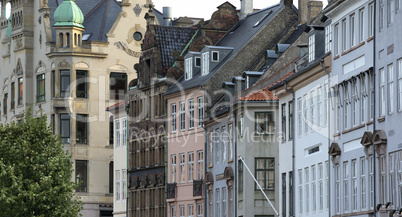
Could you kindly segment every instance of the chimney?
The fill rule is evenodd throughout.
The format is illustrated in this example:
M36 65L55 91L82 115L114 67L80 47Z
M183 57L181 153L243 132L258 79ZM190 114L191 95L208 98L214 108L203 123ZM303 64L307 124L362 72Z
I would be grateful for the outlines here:
M163 7L163 14L164 26L171 26L172 16L172 8L170 7Z
M299 22L300 24L304 24L307 23L308 17L308 6L309 0L298 0L298 4L299 18Z
M321 1L312 1L308 2L308 23L309 23L321 13L323 6L323 2Z
M240 20L244 19L247 15L253 12L253 0L240 0L241 2L240 16Z
M280 4L287 7L292 7L293 5L293 0L281 0Z

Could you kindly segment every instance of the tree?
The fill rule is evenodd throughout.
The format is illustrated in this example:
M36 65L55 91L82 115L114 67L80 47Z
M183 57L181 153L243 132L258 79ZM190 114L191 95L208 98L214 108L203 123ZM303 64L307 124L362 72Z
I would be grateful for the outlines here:
M46 123L46 116L41 115L41 118L34 118L32 114L32 107L22 114L24 115L20 123L0 124L0 216L38 216L45 217L49 216L70 217L78 216L83 204L78 197L74 195L74 191L77 186L72 181L72 163L68 154L64 149L58 136L53 135L51 128Z

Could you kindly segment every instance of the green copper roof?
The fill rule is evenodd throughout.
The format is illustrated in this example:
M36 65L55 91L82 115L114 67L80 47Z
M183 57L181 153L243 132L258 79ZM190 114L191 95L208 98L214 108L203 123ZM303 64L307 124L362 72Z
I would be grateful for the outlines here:
M73 26L82 28L86 28L82 25L84 21L84 17L82 12L80 8L76 5L75 0L64 0L63 3L58 6L54 13L55 27L60 26Z

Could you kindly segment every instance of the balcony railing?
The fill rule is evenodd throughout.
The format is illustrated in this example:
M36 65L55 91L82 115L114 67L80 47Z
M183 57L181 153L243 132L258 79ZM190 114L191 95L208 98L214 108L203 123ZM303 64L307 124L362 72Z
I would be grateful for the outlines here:
M203 180L193 180L193 197L200 196L202 196L203 192Z
M167 199L171 199L175 198L176 194L176 185L178 184L174 183L168 183L167 186Z

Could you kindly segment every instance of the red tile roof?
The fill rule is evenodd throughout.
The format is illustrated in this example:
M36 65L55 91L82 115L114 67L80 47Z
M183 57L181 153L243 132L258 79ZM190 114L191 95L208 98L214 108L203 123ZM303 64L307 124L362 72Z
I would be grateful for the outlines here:
M106 108L106 111L108 111L112 110L121 106L124 106L125 105L125 101L124 100L120 102L110 106Z
M275 101L280 99L270 91L268 90L269 88L270 87L284 80L290 76L294 73L294 70L276 82L262 89L256 91L246 96L240 98L240 101Z

